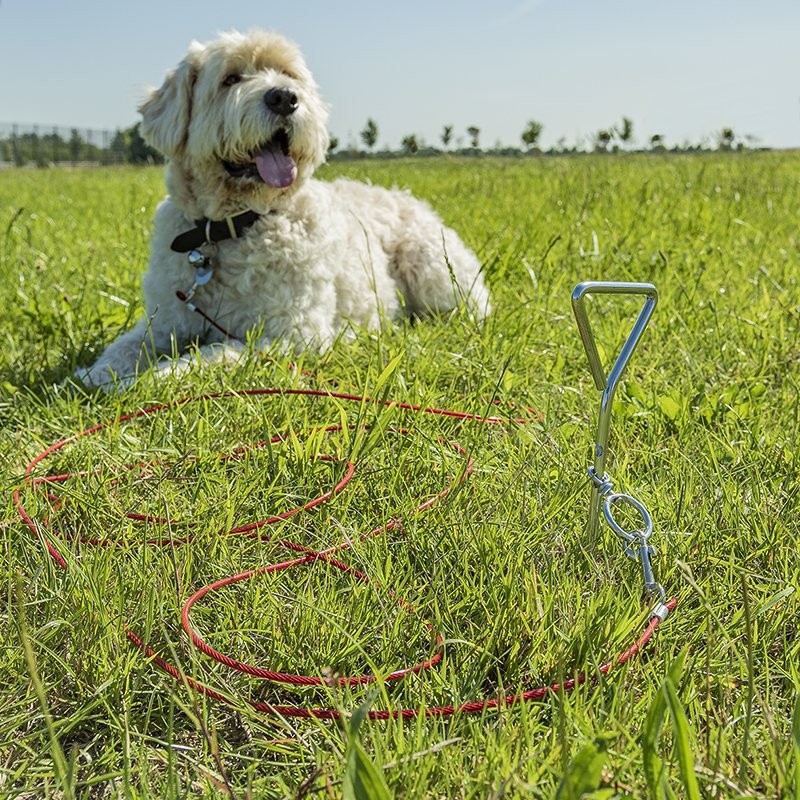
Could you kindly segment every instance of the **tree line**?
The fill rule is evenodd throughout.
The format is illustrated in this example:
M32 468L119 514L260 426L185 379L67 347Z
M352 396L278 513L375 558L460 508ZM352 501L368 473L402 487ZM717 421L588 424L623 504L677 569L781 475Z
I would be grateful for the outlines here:
M134 164L163 163L163 156L144 142L137 123L130 128L113 131L82 131L74 127L67 132L57 128L41 131L38 126L22 131L14 125L4 132L0 132L0 161L17 166L45 166L56 163L93 164L105 165L112 164Z
M521 147L499 145L491 149L482 148L480 142L481 128L472 124L465 129L467 145L462 139L454 144L455 131L453 125L444 125L439 136L441 147L424 143L416 134L408 134L401 139L399 151L387 150L376 151L379 135L379 126L373 118L369 118L359 135L364 151L352 144L341 150L339 140L332 136L331 145L331 155L342 157L374 154L379 156L430 154L449 152L461 154L491 153L501 155L518 155L543 152L538 144L545 126L538 120L529 120L520 134ZM648 137L646 147L636 147L633 120L624 116L619 123L599 130L586 140L571 147L567 145L566 138L562 137L547 153L573 153L589 151L602 153L630 151L634 149L667 152L665 137L661 134L654 134ZM757 139L752 136L739 137L729 126L712 135L710 140L693 145L688 143L668 148L674 152L690 152L716 149L720 150L749 149L757 145Z
M163 156L144 142L138 123L128 128L111 131L81 131L76 128L66 130L55 128L42 132L36 127L20 132L18 126L7 126L6 131L0 130L0 162L17 166L45 166L56 163L93 164L156 164L164 162ZM403 137L397 150L376 150L380 133L377 121L369 117L359 135L363 149L352 144L342 149L337 137L331 136L330 154L332 158L350 158L367 156L384 157L423 155L435 155L445 152L466 155L489 154L505 156L518 156L543 152L538 145L545 125L536 120L530 120L520 134L521 146L496 146L488 149L481 146L481 128L474 124L464 130L465 138L457 135L453 125L443 125L437 145L428 145L414 133ZM593 151L601 153L630 151L636 148L632 121L624 116L620 123L599 130L586 141L569 147L564 137L545 152L553 154ZM671 151L688 152L715 149L722 150L749 149L757 145L754 137L739 137L729 126L714 135L710 142L672 147ZM656 152L667 152L663 135L653 134L648 138L646 146L637 148Z

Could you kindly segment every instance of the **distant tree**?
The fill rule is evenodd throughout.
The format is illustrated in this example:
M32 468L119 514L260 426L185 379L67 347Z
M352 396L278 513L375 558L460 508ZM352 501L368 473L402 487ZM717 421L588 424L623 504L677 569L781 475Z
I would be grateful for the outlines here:
M614 129L614 132L622 144L626 146L632 141L633 135L633 124L632 120L626 117L623 117L621 124Z
M162 164L165 158L156 150L148 145L141 136L140 122L129 128L116 131L109 147L110 162L114 163L147 164Z
M329 143L328 152L329 154L335 152L339 146L339 142L338 138L333 135L329 135Z
M78 162L80 158L83 141L77 129L73 128L71 131L69 142L69 146L70 160L73 162Z
M471 126L466 129L468 134L470 138L471 147L475 149L479 149L480 128L475 126Z
M406 154L412 155L417 153L419 149L417 138L413 133L404 137L401 142L403 150Z
M90 161L106 163L108 151L84 138L77 129L71 129L69 139L62 137L57 127L40 134L38 126L34 126L33 130L19 133L16 126L12 126L11 134L4 142L0 142L0 156L18 166L30 165L45 166L54 163Z
M368 118L365 128L361 131L360 135L363 142L369 150L373 149L377 142L378 136L378 127L376 123L372 118Z
M599 152L607 152L610 143L612 138L611 132L605 129L602 129L595 134L595 150Z
M652 150L657 151L662 151L665 149L664 144L664 139L663 135L659 134L653 134L650 138L650 143Z
M33 164L40 167L48 164L72 160L69 142L61 137L55 128L52 133L39 134L35 127L32 132L27 132L20 134L12 133L11 147L15 164L19 166Z
M536 147L543 128L542 123L534 120L530 120L520 136L527 149L532 149Z
M109 157L108 161L111 163L126 163L128 160L128 140L124 131L117 129L114 134L109 146Z
M745 134L744 138L746 142L746 146L751 148L755 148L759 146L761 140L757 135L751 134Z
M129 131L128 147L130 163L137 164L156 164L163 163L164 159L163 155L146 143L141 135L140 128L140 123L136 123Z
M12 155L12 159L16 166L22 166L32 162L43 166L45 162L41 162L37 161L39 150L39 139L38 134L32 134L28 133L20 134L13 132L10 141L10 147Z
M452 140L453 134L453 125L444 125L441 136L441 140L446 150L450 144Z
M735 139L735 134L732 128L728 127L722 129L718 135L718 146L720 150L731 150Z

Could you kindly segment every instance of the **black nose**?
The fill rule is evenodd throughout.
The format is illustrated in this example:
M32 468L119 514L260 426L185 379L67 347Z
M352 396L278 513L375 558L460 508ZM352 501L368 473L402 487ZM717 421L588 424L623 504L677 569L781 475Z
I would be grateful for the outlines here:
M267 91L264 96L264 101L268 109L279 116L287 117L294 113L298 107L298 99L296 94L291 90L279 88L274 88Z

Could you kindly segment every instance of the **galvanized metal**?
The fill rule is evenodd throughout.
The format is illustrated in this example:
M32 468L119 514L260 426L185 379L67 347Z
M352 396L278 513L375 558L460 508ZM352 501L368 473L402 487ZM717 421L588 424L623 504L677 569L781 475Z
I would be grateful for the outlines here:
M654 311L658 297L656 287L648 283L635 283L588 281L576 285L572 295L572 305L595 385L602 393L592 465L588 469L592 491L588 522L588 534L591 542L596 542L601 511L609 527L626 542L625 552L630 558L639 560L642 568L645 595L659 595L660 601L653 613L663 621L668 612L664 588L656 581L652 565L655 549L647 542L653 531L652 518L645 506L631 495L616 493L611 479L605 471L614 395L627 365ZM608 375L606 374L598 352L585 301L587 296L594 294L642 295L645 299L638 316ZM626 505L641 517L641 525L631 530L625 528L615 519L613 507L619 504Z
M601 502L600 486L607 479L605 468L614 396L624 371L649 322L658 300L657 288L649 283L605 281L585 281L576 286L572 294L572 305L579 331L587 356L596 387L602 394L593 454L594 461L590 471L593 483L588 525L589 541L597 541ZM640 295L646 298L637 318L610 371L607 376L599 356L594 335L588 316L586 304L586 296L598 294L629 295Z

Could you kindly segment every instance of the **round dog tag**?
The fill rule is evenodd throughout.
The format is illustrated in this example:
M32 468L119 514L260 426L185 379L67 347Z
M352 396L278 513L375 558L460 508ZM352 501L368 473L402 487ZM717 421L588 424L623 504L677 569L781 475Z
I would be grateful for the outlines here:
M208 283L212 276L213 270L210 262L206 261L203 265L197 267L195 273L195 284L199 286L203 286Z

